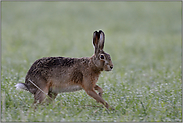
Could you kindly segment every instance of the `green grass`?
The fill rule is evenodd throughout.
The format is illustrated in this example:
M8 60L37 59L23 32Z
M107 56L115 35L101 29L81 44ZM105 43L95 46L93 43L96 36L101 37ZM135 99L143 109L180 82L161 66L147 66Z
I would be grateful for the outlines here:
M99 121L122 122L138 121L155 122L182 121L182 93L181 70L181 2L1 2L2 18L2 44L1 73L1 121L45 121L49 122L70 121ZM103 72L99 78L98 85L102 87L104 91L103 97L109 104L115 108L115 111L108 111L86 94L83 90L76 92L59 94L53 103L47 106L40 106L35 112L31 107L33 100L33 96L29 92L16 90L14 86L19 82L23 82L27 72L33 62L40 58L50 56L57 56L76 57L91 56L94 52L92 44L92 35L94 31L101 29L105 32L106 40L104 50L111 55L114 66L113 72Z

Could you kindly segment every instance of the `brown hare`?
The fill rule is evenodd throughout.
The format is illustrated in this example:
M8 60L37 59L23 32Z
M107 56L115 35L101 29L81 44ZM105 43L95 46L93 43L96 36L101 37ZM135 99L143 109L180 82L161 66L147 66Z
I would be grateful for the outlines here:
M16 88L19 89L23 89L28 91L33 94L34 94L34 103L32 104L42 103L47 96L50 97L46 99L46 102L50 101L55 99L58 93L65 92L70 92L77 91L83 89L84 89L87 94L92 97L98 102L102 103L107 109L111 109L107 102L106 103L102 97L103 90L97 85L96 84L100 75L101 71L111 71L113 68L113 66L110 55L103 51L105 38L104 32L100 30L99 32L95 31L93 34L93 44L95 48L95 50L94 54L90 57L75 58L57 57L47 57L39 59L33 63L27 74L25 79L25 83L20 83L16 84ZM94 91L96 90L99 92L98 94Z

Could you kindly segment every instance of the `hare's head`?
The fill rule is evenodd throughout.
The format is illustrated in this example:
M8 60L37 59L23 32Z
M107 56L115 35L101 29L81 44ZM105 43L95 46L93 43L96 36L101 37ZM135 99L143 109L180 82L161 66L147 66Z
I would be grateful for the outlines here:
M104 46L105 36L103 31L99 30L99 32L95 31L93 34L93 44L95 48L94 60L93 61L96 67L103 71L103 70L107 71L111 71L113 67L113 66L110 55L103 51Z

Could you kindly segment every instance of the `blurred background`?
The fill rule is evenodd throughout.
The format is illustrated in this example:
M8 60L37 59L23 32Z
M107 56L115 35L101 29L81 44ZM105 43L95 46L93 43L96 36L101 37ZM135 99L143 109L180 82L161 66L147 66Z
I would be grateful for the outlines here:
M164 58L170 57L171 59L175 59L175 57L180 57L181 31L181 6L180 2L2 2L2 63L7 62L11 62L10 55L13 62L26 60L32 63L35 59L47 56L59 56L78 57L91 56L93 53L92 35L94 31L100 29L104 31L106 36L105 51L110 53L114 62L130 62L138 64L146 59L147 61L152 63L152 60L160 60ZM174 47L171 44L179 44ZM179 49L179 52L171 52L174 51ZM122 64L116 68L119 68L124 64Z
M1 33L2 37L2 42L1 75L2 79L1 88L3 93L9 98L5 103L9 105L15 105L12 100L17 101L17 107L20 99L15 97L17 92L12 89L16 83L23 82L26 74L32 63L39 58L51 56L77 57L90 57L94 52L92 41L93 32L97 30L103 30L105 34L105 42L104 51L110 54L114 65L113 71L109 73L103 72L99 81L106 92L118 94L104 99L113 100L111 103L121 112L131 107L128 113L124 113L120 116L118 121L126 121L125 118L131 121L135 116L130 118L128 114L136 114L131 110L134 105L134 99L137 95L137 93L141 93L145 103L150 98L159 102L163 101L163 106L150 102L145 106L154 106L149 113L153 112L148 121L168 121L165 117L171 117L170 121L181 121L181 2L7 2L1 2L2 29ZM125 95L132 95L131 102L124 102ZM148 96L153 93L160 93L160 96ZM170 106L170 113L166 114L167 106ZM8 113L11 114L12 109L7 107ZM166 99L176 101L172 103L165 100ZM26 101L30 100L25 95ZM162 99L162 95L168 96ZM171 108L172 104L176 107ZM146 115L143 119L147 120ZM124 108L125 104L129 106ZM160 114L164 115L159 118ZM110 87L114 87L113 91ZM13 93L13 97L9 96ZM2 117L7 121L6 117ZM8 95L5 93L11 93Z

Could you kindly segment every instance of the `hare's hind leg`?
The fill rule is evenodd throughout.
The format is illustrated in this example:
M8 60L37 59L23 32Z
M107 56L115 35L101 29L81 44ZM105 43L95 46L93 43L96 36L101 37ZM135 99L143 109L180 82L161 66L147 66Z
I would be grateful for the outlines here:
M41 103L46 102L44 103L48 104L54 100L56 98L57 94L58 93L56 93L49 91L49 89L50 88L46 87L42 90L38 90L34 96L34 100L35 98L34 103L34 104L37 103Z
M48 96L53 100L56 98L57 94L58 93L56 93L49 91Z
M50 103L56 98L57 94L58 93L48 92L48 89L44 89L44 93L41 91L37 91L35 95L34 96L34 100L33 107L36 108L38 104L46 104L46 105Z
M50 103L51 102L56 98L57 95L58 94L50 91L48 93L49 98L47 98L46 102Z
M42 103L45 99L48 93L48 88L46 87L42 89L38 89L34 95L34 103L32 103L37 105L38 104L42 104Z

